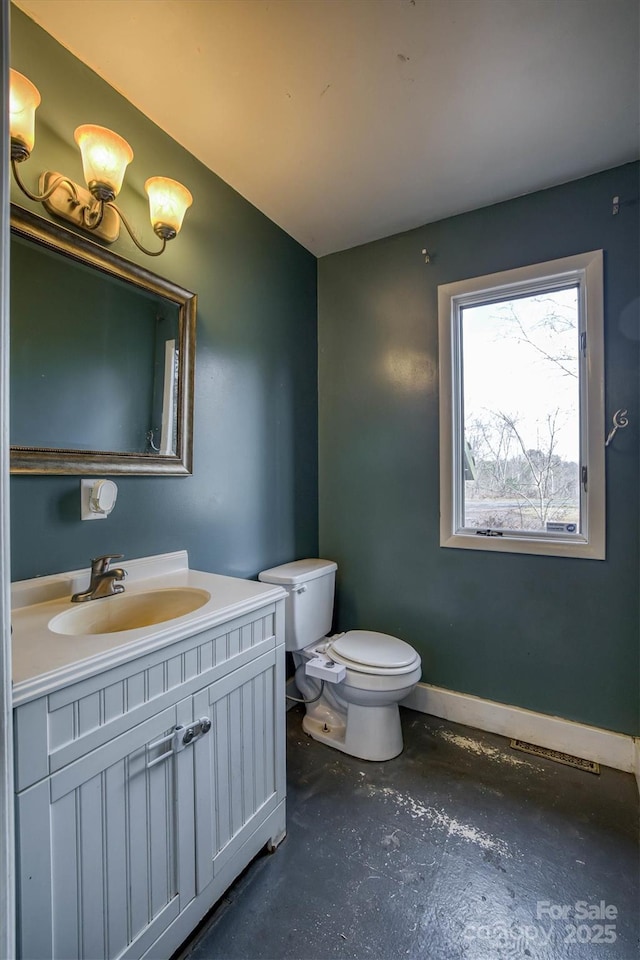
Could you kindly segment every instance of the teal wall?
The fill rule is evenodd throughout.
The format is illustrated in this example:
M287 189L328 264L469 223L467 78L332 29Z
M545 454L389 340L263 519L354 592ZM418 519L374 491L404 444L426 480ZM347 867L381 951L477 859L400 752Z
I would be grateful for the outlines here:
M80 522L80 478L56 477L13 477L11 485L12 545L12 579L20 579L88 565L90 556L119 551L129 558L185 548L195 568L248 577L266 567L296 557L317 554L317 359L315 258L254 208L14 7L12 11L12 66L29 77L41 91L34 153L20 170L32 190L42 169L59 170L83 183L80 155L72 135L78 124L91 121L114 129L132 144L134 154L119 201L149 247L157 244L149 223L143 184L148 175L163 174L184 182L195 197L181 234L158 260L139 253L125 233L114 246L116 252L198 294L195 412L194 473L188 478L119 477L119 499L114 513L103 523ZM13 201L47 215L12 186Z
M321 259L319 263L319 347L320 553L338 562L337 629L359 626L394 633L415 645L423 658L423 680L452 689L628 733L639 733L639 701L638 410L639 328L638 164L631 164L575 182L446 220ZM600 248L605 254L606 420L620 406L629 410L629 424L607 451L607 557L606 562L446 549L439 546L437 285ZM620 214L612 217L612 197L621 197ZM425 265L422 248L430 250L432 262Z

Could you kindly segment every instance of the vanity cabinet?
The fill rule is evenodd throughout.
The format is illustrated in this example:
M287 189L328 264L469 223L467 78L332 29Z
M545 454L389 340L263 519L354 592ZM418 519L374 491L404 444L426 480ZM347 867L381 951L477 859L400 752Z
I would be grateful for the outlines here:
M251 613L20 705L16 710L16 752L19 922L18 933L21 958L112 958L169 957L251 859L267 842L274 848L285 832L284 688L284 602L279 600Z

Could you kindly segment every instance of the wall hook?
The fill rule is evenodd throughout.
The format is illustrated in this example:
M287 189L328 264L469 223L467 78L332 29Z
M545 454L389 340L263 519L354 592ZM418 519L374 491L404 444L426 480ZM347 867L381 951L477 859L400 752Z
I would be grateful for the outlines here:
M421 251L423 256L424 256L425 263L429 264L431 260L431 255L427 250L426 248Z
M151 448L155 452L160 452L160 448L154 444L154 429L152 428L146 433L146 438Z
M627 409L618 409L613 415L612 419L613 425L608 435L605 443L605 447L608 447L618 430L625 428L628 424Z

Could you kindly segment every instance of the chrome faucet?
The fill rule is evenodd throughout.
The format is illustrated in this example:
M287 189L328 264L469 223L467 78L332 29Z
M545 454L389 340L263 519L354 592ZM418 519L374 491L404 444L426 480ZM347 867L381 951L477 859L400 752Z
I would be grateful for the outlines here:
M109 565L112 560L118 560L123 558L122 554L107 555L93 559L91 563L91 576L88 590L84 592L73 594L71 598L71 602L82 602L112 596L124 592L124 585L115 581L121 581L127 576L126 570L119 567L111 569Z

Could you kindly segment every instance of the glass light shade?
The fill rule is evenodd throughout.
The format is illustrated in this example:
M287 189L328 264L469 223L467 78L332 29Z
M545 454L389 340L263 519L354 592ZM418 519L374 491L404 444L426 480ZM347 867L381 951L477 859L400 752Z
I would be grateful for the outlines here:
M126 167L133 158L133 151L127 142L117 134L110 130L101 126L86 124L75 129L74 137L81 151L85 181L93 194L102 200L112 200L120 191Z
M149 200L151 222L155 232L162 236L164 234L168 240L180 231L185 213L193 201L190 191L178 182L168 178L160 177L152 177L145 182L145 187Z
M27 155L31 153L35 140L35 111L41 101L39 92L35 85L24 76L11 68L10 73L10 136L12 141L16 141L23 147Z

